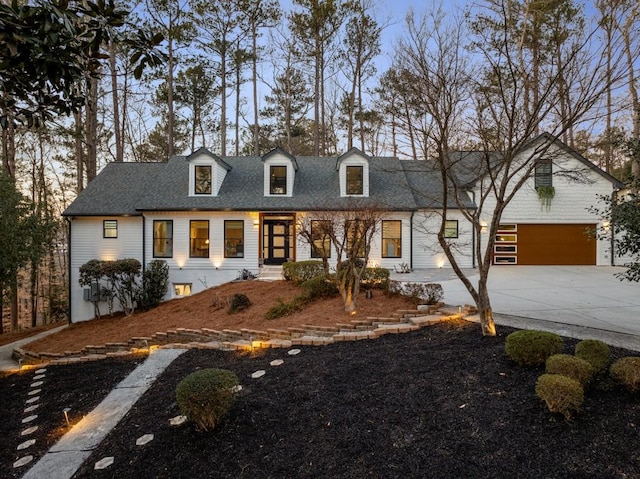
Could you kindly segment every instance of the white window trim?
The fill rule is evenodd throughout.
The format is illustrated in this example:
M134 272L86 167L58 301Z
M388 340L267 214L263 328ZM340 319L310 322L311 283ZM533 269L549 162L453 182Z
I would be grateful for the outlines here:
M340 162L339 169L340 193L340 197L369 197L369 182L370 170L368 161L359 157L345 158ZM363 193L358 195L352 194L347 194L347 166L360 166L363 170Z

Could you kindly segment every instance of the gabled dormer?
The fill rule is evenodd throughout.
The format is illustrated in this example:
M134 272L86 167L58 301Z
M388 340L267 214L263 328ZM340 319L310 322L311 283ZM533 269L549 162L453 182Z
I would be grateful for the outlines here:
M231 170L231 166L205 148L200 148L186 158L189 164L189 196L217 196L218 193L227 173Z
M370 158L357 148L354 147L336 159L336 169L339 173L340 197L346 197L352 196L359 197L369 197L369 170Z
M277 196L291 197L293 193L295 173L298 169L298 165L295 157L278 147L263 156L262 159L264 166L264 196L268 196L279 197Z

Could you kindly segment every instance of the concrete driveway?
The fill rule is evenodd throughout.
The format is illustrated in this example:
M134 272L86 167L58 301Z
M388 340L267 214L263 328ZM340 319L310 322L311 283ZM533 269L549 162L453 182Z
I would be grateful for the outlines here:
M493 311L497 313L584 327L613 332L640 336L640 284L620 280L613 275L625 269L621 267L595 266L500 266L491 268L489 275L489 288ZM442 285L445 292L445 303L453 305L473 304L471 297L458 279L452 279L450 275L448 279L436 280ZM471 280L477 284L478 275L471 270L468 273Z

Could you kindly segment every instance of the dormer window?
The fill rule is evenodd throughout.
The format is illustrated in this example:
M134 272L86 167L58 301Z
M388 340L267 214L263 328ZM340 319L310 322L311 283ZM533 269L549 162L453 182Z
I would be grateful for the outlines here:
M194 186L194 193L197 195L211 195L212 189L212 167L209 165L195 165Z
M363 195L363 166L346 166L346 193L349 195Z
M275 195L287 195L287 166L279 166L271 165L270 168L270 194Z

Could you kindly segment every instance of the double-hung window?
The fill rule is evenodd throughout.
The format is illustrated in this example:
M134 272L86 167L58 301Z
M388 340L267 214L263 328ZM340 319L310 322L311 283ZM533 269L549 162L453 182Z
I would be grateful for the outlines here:
M190 220L190 257L195 258L209 258L209 220Z
M153 220L153 258L171 258L173 255L173 221L169 220Z
M540 159L536 161L535 170L535 187L536 189L541 186L552 186L552 161L548 159Z
M445 238L458 238L459 234L458 227L458 220L446 220L445 222L444 235Z
M402 222L399 220L382 220L382 258L397 258L401 257L401 229Z
M331 222L327 220L311 220L311 236L312 240L311 249L311 258L330 258L331 252L330 232Z
M118 238L118 220L103 220L103 238Z
M226 258L238 257L239 258L244 257L244 243L243 239L244 235L244 221L240 220L226 220L224 223L224 254Z
M212 192L212 165L195 165L194 170L194 193L197 195L210 195Z

